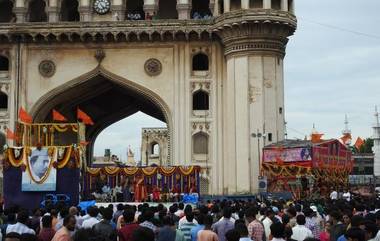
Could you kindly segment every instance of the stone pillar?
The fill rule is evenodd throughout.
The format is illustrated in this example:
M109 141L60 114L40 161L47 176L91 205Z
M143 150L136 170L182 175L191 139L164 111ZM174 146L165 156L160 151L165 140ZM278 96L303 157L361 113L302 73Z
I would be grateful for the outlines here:
M213 16L214 16L215 6L216 5L217 5L215 2L215 0L210 0L209 4L209 8Z
M16 17L16 22L19 23L25 22L27 21L26 17L27 19L27 9L24 7L14 7L13 12L15 13Z
M57 6L50 6L52 7L47 7L48 21L49 22L58 22L60 20L58 8Z
M92 20L92 7L90 5L90 0L80 0L79 5L80 20L80 21L87 22Z
M262 0L264 1L263 4L263 8L266 9L271 9L271 0Z
M224 2L224 11L225 13L230 11L230 0L223 0Z
M191 15L190 17L192 7L191 0L177 0L177 5L178 19L191 19Z
M244 9L249 9L250 6L249 5L250 1L248 0L241 0L241 8Z
M219 0L215 0L216 2L215 1L213 10L211 9L213 12L213 16L219 16L220 14L219 10L220 8L219 4ZM210 6L211 8L211 4L210 2Z
M288 0L281 0L281 10L284 11L289 11L288 2Z
M144 0L144 8L145 14L149 13L152 17L153 15L158 13L158 5L157 1L153 0Z

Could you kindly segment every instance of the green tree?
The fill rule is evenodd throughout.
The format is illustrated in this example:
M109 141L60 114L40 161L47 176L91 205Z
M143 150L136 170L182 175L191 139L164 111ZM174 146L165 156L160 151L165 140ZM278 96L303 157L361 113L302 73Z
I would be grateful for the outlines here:
M362 146L358 149L354 146L352 146L350 147L353 153L373 153L372 149L373 145L374 145L373 140L372 138L367 138Z

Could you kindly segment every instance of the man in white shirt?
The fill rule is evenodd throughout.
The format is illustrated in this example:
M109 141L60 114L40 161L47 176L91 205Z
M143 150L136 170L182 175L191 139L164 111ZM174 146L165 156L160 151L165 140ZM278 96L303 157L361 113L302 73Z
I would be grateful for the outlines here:
M95 224L99 223L99 220L97 218L99 211L97 207L93 206L88 208L88 213L90 217L90 218L87 219L83 221L82 226L82 228L87 229L91 229Z
M269 237L271 233L270 227L273 223L272 219L274 218L274 213L272 209L271 208L267 208L269 209L266 212L266 216L264 220L263 219L262 223L264 227L266 238L268 241L269 239Z
M333 200L337 200L338 198L338 192L335 190L333 190L330 194L330 199Z
M351 192L350 194L349 190L345 190L347 191L343 193L343 199L344 199L348 202L350 202L351 196Z
M6 234L13 233L17 233L21 235L26 233L35 235L35 231L34 230L29 228L26 224L28 222L29 218L29 216L27 212L25 211L20 211L17 215L17 223L12 225L8 225L6 229Z
M296 226L292 228L293 236L292 234L291 238L298 241L304 241L307 237L313 238L313 236L312 231L305 226L306 220L304 215L298 215L296 218L297 224Z

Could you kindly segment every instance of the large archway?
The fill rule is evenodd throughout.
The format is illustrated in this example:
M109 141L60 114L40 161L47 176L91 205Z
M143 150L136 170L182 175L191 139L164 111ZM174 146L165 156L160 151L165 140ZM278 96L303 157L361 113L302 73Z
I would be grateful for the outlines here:
M94 122L93 126L87 126L86 131L86 139L89 143L87 150L87 161L93 156L93 151L95 140L101 131L116 122L140 111L166 123L169 131L169 135L171 135L171 115L168 107L160 97L152 91L131 81L115 75L100 67L86 74L68 82L54 89L44 96L32 107L31 112L35 122L52 122L51 110L55 109L68 118L69 122L76 122L76 110L78 106L89 115L90 115ZM170 164L170 154L168 158L165 164ZM170 153L170 144L169 147L168 153Z

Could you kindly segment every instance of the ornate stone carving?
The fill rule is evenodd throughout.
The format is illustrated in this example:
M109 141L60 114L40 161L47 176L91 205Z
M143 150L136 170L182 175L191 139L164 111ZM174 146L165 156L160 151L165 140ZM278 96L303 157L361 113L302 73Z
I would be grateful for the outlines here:
M194 92L199 90L203 90L207 92L210 92L210 88L211 88L210 82L202 81L193 81L195 82L191 82L191 91Z
M55 74L56 68L56 66L54 62L50 60L43 60L39 65L39 71L42 76L47 78L51 77Z
M206 133L210 135L211 133L211 127L210 122L193 122L192 125L192 134L194 134L198 132L202 132Z
M146 73L151 76L155 76L159 75L162 71L162 66L161 62L157 59L153 58L146 60L144 67Z
M257 97L261 95L261 88L254 86L250 85L249 88L249 100L252 104L253 103L257 101Z
M268 80L264 80L264 86L267 88L272 88L273 86L273 82L272 81L267 79Z
M95 54L94 58L95 57L99 64L101 64L101 63L105 57L106 55L103 49L99 49L97 50L96 50Z

